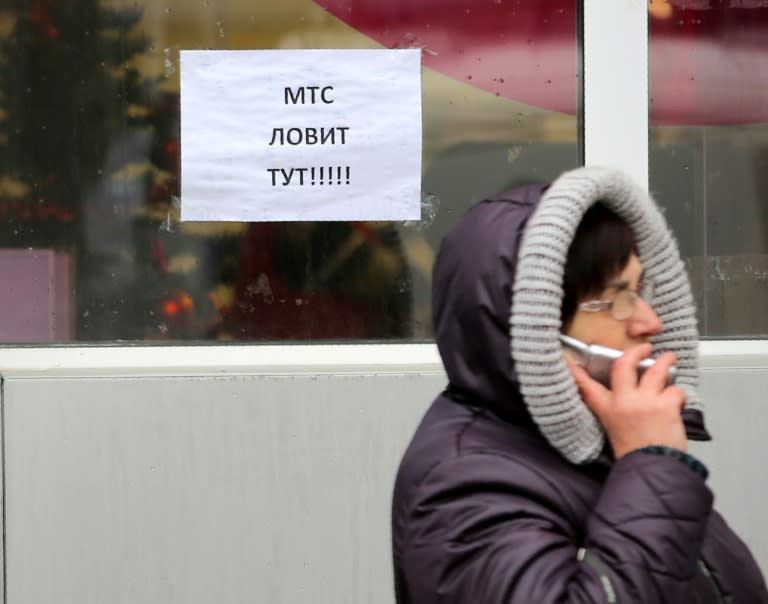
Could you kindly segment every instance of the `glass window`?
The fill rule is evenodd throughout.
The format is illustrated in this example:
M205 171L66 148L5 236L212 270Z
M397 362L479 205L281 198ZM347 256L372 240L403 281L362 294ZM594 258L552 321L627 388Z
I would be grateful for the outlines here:
M0 327L0 343L146 341L418 340L431 337L429 292L432 259L442 235L474 200L524 182L545 181L578 164L576 1L479 3L468 0L205 0L122 0L10 0L0 10L0 300L4 301ZM179 49L408 48L423 49L423 147L422 220L413 222L221 223L179 223Z
M703 337L765 337L768 333L768 204L768 2L756 0L673 0L650 4L650 105L651 111L650 186L658 201L666 208L668 218L677 235L690 272Z

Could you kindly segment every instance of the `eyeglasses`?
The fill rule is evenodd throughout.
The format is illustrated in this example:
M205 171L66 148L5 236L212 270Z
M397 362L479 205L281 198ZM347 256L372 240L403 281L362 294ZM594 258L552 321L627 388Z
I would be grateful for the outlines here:
M650 305L655 293L655 285L651 282L644 282L639 284L638 288L635 290L625 288L618 291L612 298L605 300L594 300L583 302L578 305L578 309L588 312L592 312L609 311L612 318L621 321L626 320L632 317L636 310L638 298L643 300Z

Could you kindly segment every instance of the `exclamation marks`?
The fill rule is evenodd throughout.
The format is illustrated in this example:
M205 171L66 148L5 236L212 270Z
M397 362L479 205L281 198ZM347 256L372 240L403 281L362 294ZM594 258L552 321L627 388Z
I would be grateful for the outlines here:
M335 167L329 165L326 172L326 167L320 167L313 167L309 168L310 173L311 185L327 185L329 186L346 184L350 185L350 166L343 167L339 166Z

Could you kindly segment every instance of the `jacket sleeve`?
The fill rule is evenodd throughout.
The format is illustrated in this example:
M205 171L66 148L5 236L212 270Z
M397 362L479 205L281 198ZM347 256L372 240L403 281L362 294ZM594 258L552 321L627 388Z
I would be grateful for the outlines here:
M443 462L433 469L419 487L416 503L406 512L409 537L401 551L401 562L411 602L449 604L482 603L486 604L573 603L677 603L685 601L685 590L696 572L713 497L700 476L674 458L633 452L614 464L596 501L574 505L562 495L557 483L540 470L510 459L501 464L497 455L476 453ZM573 510L586 507L592 509L585 521Z
M746 545L717 512L713 510L708 523L707 538L702 553L702 559L709 567L713 579L720 588L725 600L729 602L757 604L768 604L768 591L761 570Z

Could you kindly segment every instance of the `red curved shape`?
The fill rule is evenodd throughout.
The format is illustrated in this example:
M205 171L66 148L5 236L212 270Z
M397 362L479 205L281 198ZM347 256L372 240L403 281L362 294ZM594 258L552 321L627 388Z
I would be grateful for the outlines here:
M549 110L575 114L577 103L577 47L575 2L571 0L550 0L546 2L481 0L315 0L319 5L357 30L388 48L405 47L421 47L424 66L460 81L495 94Z
M386 47L422 47L424 66L491 93L548 110L575 115L577 104L576 68L577 52L575 1L567 0L532 2L525 0L316 0L319 5L360 32ZM768 3L755 0L669 0L669 9L664 18L650 19L650 58L651 123L655 125L705 124L712 125L768 122Z

